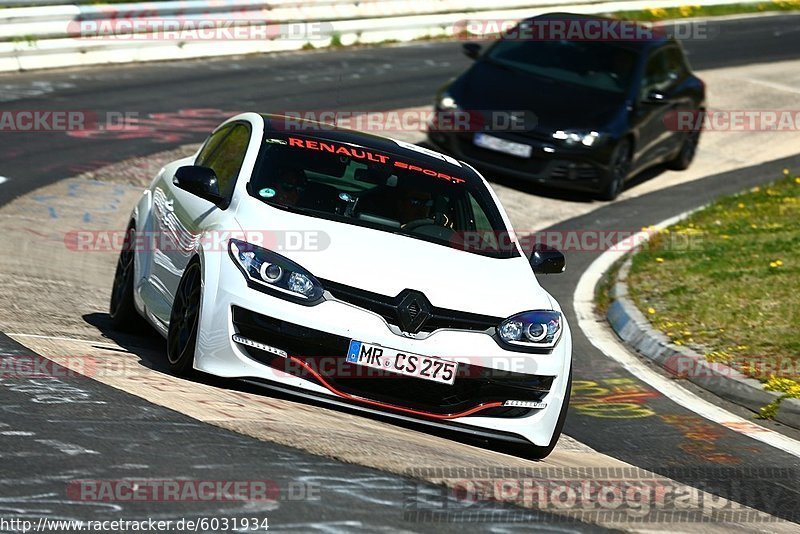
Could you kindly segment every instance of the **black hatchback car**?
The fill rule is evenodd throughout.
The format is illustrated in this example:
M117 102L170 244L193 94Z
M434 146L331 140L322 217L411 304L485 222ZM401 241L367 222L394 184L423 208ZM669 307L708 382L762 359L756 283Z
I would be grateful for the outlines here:
M587 28L612 27L620 21L601 17L555 13L524 20L503 35L482 53L478 43L464 43L464 52L476 62L466 71L440 89L436 97L434 123L429 125L428 138L435 146L490 173L498 173L553 186L592 192L604 199L615 199L623 189L626 180L644 169L662 163L675 170L687 169L694 156L701 131L696 127L680 128L679 113L697 118L705 107L705 84L691 72L680 44L668 34L628 22L641 32L627 32L628 38L613 38L613 31L591 40L587 31L581 38L537 38L533 32L523 30L574 23ZM447 128L436 125L443 116L461 110L468 114L523 113L526 117L521 128Z

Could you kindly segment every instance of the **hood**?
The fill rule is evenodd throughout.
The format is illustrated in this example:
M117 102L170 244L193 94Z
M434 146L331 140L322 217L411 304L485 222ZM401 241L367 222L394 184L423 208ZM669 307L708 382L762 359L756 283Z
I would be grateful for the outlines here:
M552 309L553 305L545 291L539 285L525 256L503 259L491 258L404 236L353 225L288 212L267 205L246 195L237 211L237 221L245 231L265 231L278 237L286 234L316 236L321 247L272 247L274 251L298 263L318 278L325 279L392 297L407 288L423 292L433 306L501 317L532 309Z
M522 110L534 113L536 120L536 129L549 132L568 129L605 130L619 115L625 106L626 95L612 93L548 79L495 64L486 60L479 60L445 90L453 97L460 108L467 110L499 111L504 110Z

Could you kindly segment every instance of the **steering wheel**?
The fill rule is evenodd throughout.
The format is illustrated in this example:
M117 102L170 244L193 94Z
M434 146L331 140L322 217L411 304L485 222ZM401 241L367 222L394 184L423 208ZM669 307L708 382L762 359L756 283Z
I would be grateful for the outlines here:
M431 225L435 225L434 218L426 218L422 219L418 219L410 221L401 227L405 230L412 230L422 226Z

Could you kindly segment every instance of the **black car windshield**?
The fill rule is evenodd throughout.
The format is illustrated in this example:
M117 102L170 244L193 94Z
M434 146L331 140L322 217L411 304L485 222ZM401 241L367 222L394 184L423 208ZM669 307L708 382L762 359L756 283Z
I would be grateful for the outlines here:
M297 135L278 134L267 132L248 188L251 195L272 206L290 211L402 235L491 257L506 258L519 256L518 250L508 241L497 236L508 236L508 231L488 190L475 176L462 177L449 165L434 165L416 162L408 157L383 152L342 142Z
M520 71L559 81L615 93L626 93L630 87L636 63L636 53L617 44L603 41L547 40L500 40L486 52L485 57L488 61Z

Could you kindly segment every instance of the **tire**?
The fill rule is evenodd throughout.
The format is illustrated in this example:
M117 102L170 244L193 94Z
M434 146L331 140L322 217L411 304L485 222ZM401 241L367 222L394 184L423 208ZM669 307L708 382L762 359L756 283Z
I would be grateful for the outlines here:
M525 455L528 459L539 460L544 459L552 453L561 435L567 414L570 400L572 381L572 369L570 369L567 386L564 399L556 426L550 443L546 446L540 446L532 445L528 446Z
M676 157L665 164L668 169L679 171L686 170L691 164L695 156L700 136L700 131L692 131L687 134Z
M170 319L167 340L167 356L170 369L177 376L188 376L192 374L193 370L194 357L196 348L200 314L200 305L202 297L202 276L200 262L195 258L188 265L179 283L173 303Z
M134 303L134 270L135 252L134 248L135 236L135 227L132 223L127 229L118 260L113 283L109 306L109 314L112 326L116 329L130 331L138 330L143 325L143 321L136 309Z
M623 190L625 182L631 166L631 141L628 139L622 139L614 149L610 162L608 174L603 188L599 193L599 198L608 201L616 199Z

